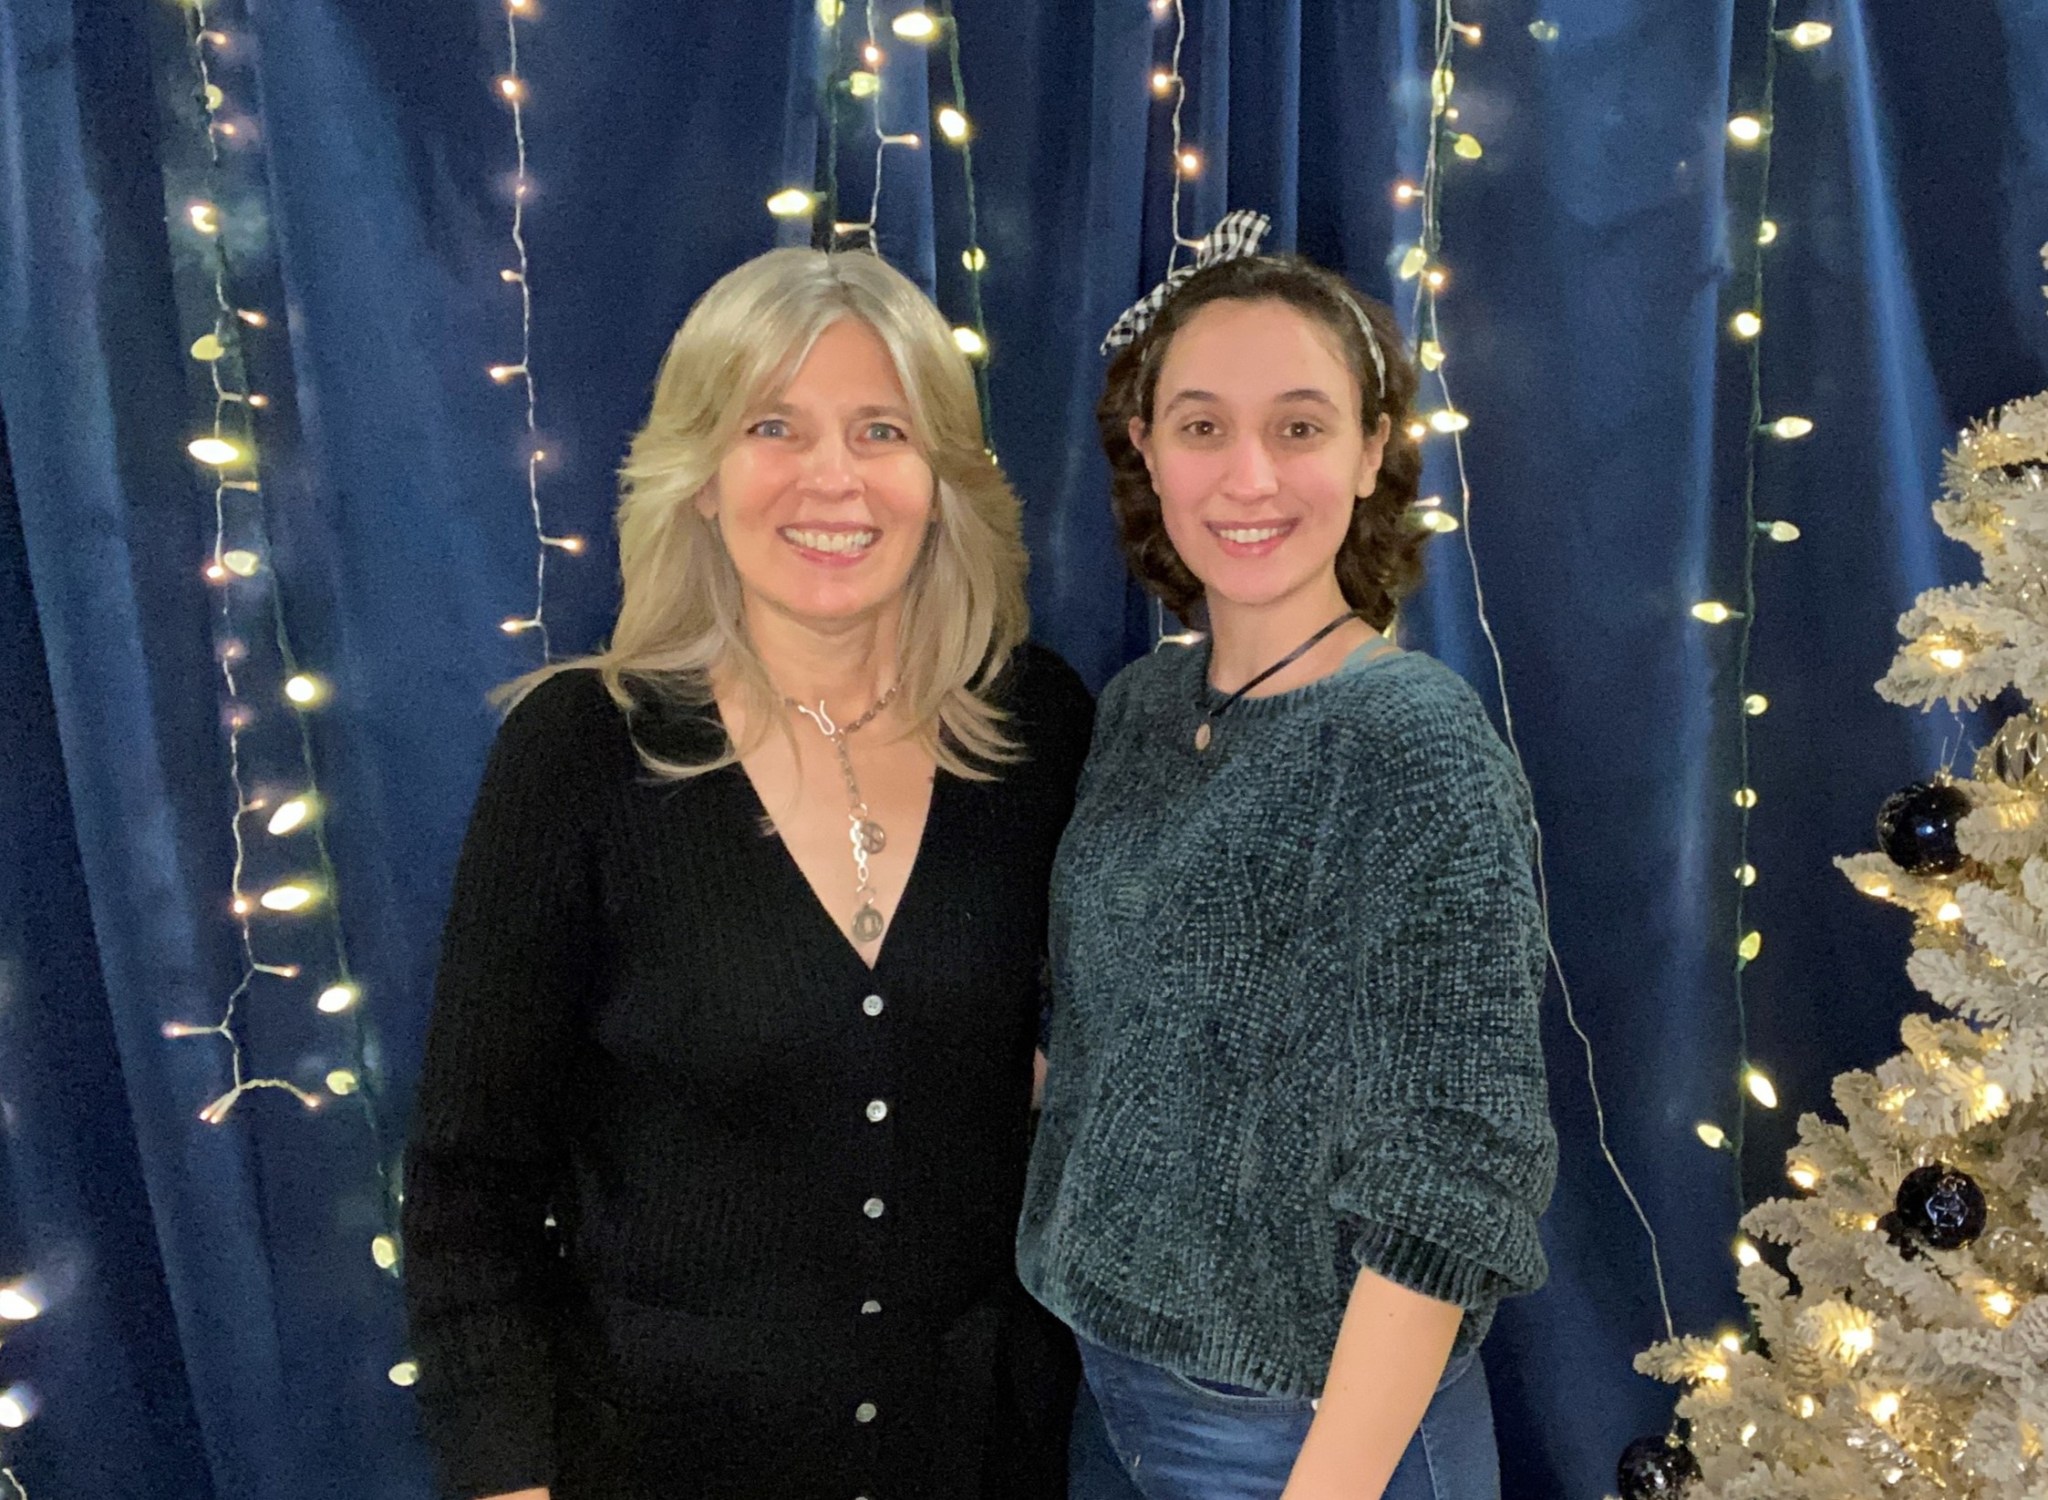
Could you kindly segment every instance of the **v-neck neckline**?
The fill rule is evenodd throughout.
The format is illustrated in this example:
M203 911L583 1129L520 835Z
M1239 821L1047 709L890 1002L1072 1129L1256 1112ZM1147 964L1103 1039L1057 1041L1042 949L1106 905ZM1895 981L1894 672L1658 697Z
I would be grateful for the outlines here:
M829 931L839 948L869 975L880 972L919 890L934 825L940 814L945 786L951 778L942 766L935 766L925 817L903 887L871 963L833 916L785 840L778 822L774 819L744 763L735 759L729 767L752 810L752 822L775 847L775 858L801 892L806 907ZM714 701L711 714L723 733L723 721Z

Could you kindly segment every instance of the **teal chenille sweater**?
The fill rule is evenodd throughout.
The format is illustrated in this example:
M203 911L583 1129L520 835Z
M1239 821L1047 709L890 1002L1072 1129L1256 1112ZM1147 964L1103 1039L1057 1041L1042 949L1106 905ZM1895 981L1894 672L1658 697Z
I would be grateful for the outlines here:
M1192 743L1203 710L1223 700L1206 684L1208 647L1165 648L1125 669L1103 693L1077 804L1054 865L1051 917L1053 1000L1048 1082L1018 1241L1025 1285L1083 1337L1184 1374L1295 1396L1319 1393L1359 1267L1466 1310L1456 1349L1477 1345L1502 1297L1536 1288L1547 1272L1537 1230L1557 1169L1538 1028L1546 943L1531 871L1532 814L1524 781L1469 686L1436 660L1410 652L1362 660L1297 691L1235 703L1218 722L1208 751Z

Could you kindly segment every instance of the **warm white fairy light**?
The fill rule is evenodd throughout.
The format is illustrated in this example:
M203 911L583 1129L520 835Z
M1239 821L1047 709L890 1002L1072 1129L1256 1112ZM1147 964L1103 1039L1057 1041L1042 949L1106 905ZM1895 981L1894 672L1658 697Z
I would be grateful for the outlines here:
M317 1010L327 1014L337 1014L346 1011L356 1004L360 998L360 988L352 983L332 985L322 991L316 1001Z
M1768 424L1766 430L1773 436L1782 440L1796 440L1811 434L1814 430L1815 424L1808 418L1798 415L1785 415Z
M1722 624L1740 617L1738 613L1719 600L1705 600L1693 605L1690 612L1694 618L1709 624Z
M1732 142L1740 146L1754 146L1761 142L1765 133L1763 122L1753 114L1738 114L1727 122L1727 133Z
M303 708L316 706L326 700L331 690L323 680L310 674L298 673L288 678L284 686L285 695L293 705Z
M891 22L891 29L897 37L915 43L927 42L936 37L939 31L939 23L931 14L920 9L913 9L898 14Z
M1712 1122L1702 1121L1694 1126L1695 1134L1700 1141L1711 1150L1722 1150L1727 1143L1726 1133L1719 1125Z
M1750 1095L1758 1104L1767 1109L1777 1109L1779 1101L1775 1085L1760 1069L1752 1066L1745 1070L1743 1080L1745 1087Z
M1823 45L1833 37L1833 27L1827 23L1815 21L1804 21L1780 33L1780 37L1793 47L1800 50L1808 50Z

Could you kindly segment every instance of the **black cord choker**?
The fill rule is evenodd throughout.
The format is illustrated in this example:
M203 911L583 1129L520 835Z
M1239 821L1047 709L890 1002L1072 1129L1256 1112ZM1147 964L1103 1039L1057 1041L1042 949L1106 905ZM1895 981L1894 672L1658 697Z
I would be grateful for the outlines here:
M1321 628L1277 661L1253 677L1215 706L1206 711L1195 729L1193 744L1197 751L1205 751L1213 741L1215 725L1226 712L1255 688L1298 660L1310 650L1345 624L1358 617L1355 611L1348 610Z

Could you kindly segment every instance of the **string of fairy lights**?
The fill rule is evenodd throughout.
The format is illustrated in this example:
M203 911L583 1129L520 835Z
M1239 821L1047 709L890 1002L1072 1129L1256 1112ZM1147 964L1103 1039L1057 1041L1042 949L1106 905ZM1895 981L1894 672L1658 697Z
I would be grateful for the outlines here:
M330 683L304 667L293 643L282 587L270 556L257 428L269 399L250 385L251 340L270 327L270 316L235 299L224 143L244 143L247 133L215 76L214 61L236 47L236 37L211 18L206 0L190 0L184 9L186 53L204 120L197 156L200 193L185 203L181 218L203 268L210 325L188 353L204 369L211 423L185 450L212 480L212 543L202 573L216 592L216 659L223 696L229 780L235 807L227 825L233 852L228 903L242 970L211 1022L170 1021L161 1028L166 1039L212 1039L225 1051L229 1084L198 1111L206 1125L224 1125L243 1098L262 1091L281 1092L312 1111L331 1098L355 1098L368 1134L376 1174L380 1229L369 1245L371 1260L387 1274L396 1270L398 1193L387 1150L376 1077L369 1065L368 1037L341 924L336 867L325 831L328 804L320 788L309 716L334 698ZM341 1022L348 1065L328 1069L319 1092L289 1077L252 1072L241 1013L265 980L287 984L315 977L314 1009ZM271 677L292 721L283 770L259 775L252 762L253 741L275 709L256 685ZM268 957L273 948L320 949L316 966ZM316 918L311 935L273 933L272 922ZM264 661L252 657L250 642L267 633L273 653ZM306 870L311 872L254 880L253 869ZM258 849L256 830L270 841Z
M1451 281L1443 256L1442 210L1448 162L1475 162L1484 158L1484 143L1461 127L1453 56L1458 46L1479 47L1485 38L1482 26L1458 19L1450 0L1428 0L1432 7L1430 105L1420 183L1403 179L1393 186L1396 207L1418 211L1419 223L1414 242L1401 249L1396 265L1397 279L1414 284L1408 320L1415 342L1415 359L1425 382L1434 384L1439 406L1411 421L1407 434L1419 443L1435 436L1447 438L1459 498L1455 513L1437 495L1417 501L1418 521L1437 534L1460 533L1473 590L1476 619L1491 654L1502 716L1504 740L1519 766L1524 762L1500 644L1491 621L1471 524L1474 496L1464 443L1471 419L1455 402L1446 370L1449 361L1440 314L1441 300ZM1540 819L1532 821L1533 863L1550 971L1557 981L1566 1022L1580 1046L1588 1092L1594 1113L1596 1147L1644 1235L1666 1336L1676 1336L1659 1235L1611 1145L1594 1044L1579 1015L1576 998L1552 936L1545 833ZM1556 40L1556 23L1539 19L1527 28L1538 44Z
M525 235L527 206L534 191L529 173L525 110L531 93L520 63L520 26L538 20L538 0L504 0L506 68L494 81L494 93L509 108L516 164L510 186L511 210L509 234L514 264L499 269L499 280L517 290L520 320L518 360L489 365L488 377L499 386L519 385L523 396L523 467L527 506L535 543L532 609L503 619L499 628L508 635L535 634L543 663L554 656L546 616L550 554L558 551L571 556L585 552L582 536L552 534L546 524L540 489L540 471L549 458L541 437L533 362L534 311L530 259Z
M952 337L973 368L985 435L989 431L990 413L987 367L990 350L981 290L989 259L981 240L973 166L974 129L968 116L957 19L949 0L943 0L933 8L913 7L894 14L886 29L897 41L922 50L943 49L949 98L933 107L935 137L961 154L966 238L959 256L968 281L967 320L952 324ZM878 5L870 0L863 8L864 37L858 52L859 64L832 86L867 106L874 145L874 172L864 219L839 219L836 164L831 148L821 166L827 187L786 185L764 201L771 216L786 221L814 218L822 208L828 216L830 246L835 250L860 248L883 254L879 226L889 152L924 150L927 140L918 132L887 130L883 116L885 54ZM817 15L836 60L839 30L847 8L837 0L820 0ZM836 148L836 128L829 137Z
M1204 163L1202 153L1186 143L1183 115L1188 96L1187 78L1181 66L1189 29L1185 0L1149 0L1149 9L1156 23L1172 17L1174 29L1167 65L1153 69L1148 83L1154 99L1171 100L1169 162L1169 245L1165 276L1170 277L1178 266L1181 253L1199 248L1202 237L1187 235L1182 226L1182 201L1185 184L1200 174ZM1199 631L1168 632L1165 604L1155 595L1151 600L1155 649L1165 645L1191 645L1203 639Z
M1736 280L1739 306L1727 319L1728 336L1741 347L1747 385L1741 502L1740 599L1736 607L1712 598L1693 605L1691 615L1710 626L1735 626L1732 717L1738 770L1731 799L1736 815L1737 861L1734 868L1732 998L1737 1028L1735 1115L1727 1129L1712 1121L1700 1121L1695 1132L1706 1147L1728 1152L1738 1205L1744 1201L1744 1162L1752 1107L1775 1110L1780 1100L1773 1080L1751 1055L1748 968L1762 955L1763 933L1752 925L1749 895L1760 877L1752 852L1752 827L1761 798L1755 786L1752 721L1769 711L1769 697L1756 689L1752 653L1759 616L1758 562L1763 543L1788 544L1800 539L1800 528L1792 521L1764 517L1758 502L1766 444L1799 440L1814 432L1814 422L1801 414L1782 414L1766 420L1764 381L1766 253L1779 240L1780 226L1771 216L1770 192L1778 67L1782 51L1809 52L1826 44L1834 33L1827 23L1808 19L1780 29L1777 0L1765 0L1763 60L1755 107L1732 114L1726 128L1735 170L1748 169L1754 191L1739 217L1735 241L1744 248L1745 261ZM1749 1239L1738 1235L1733 1246L1736 1259L1746 1267L1761 1257Z

